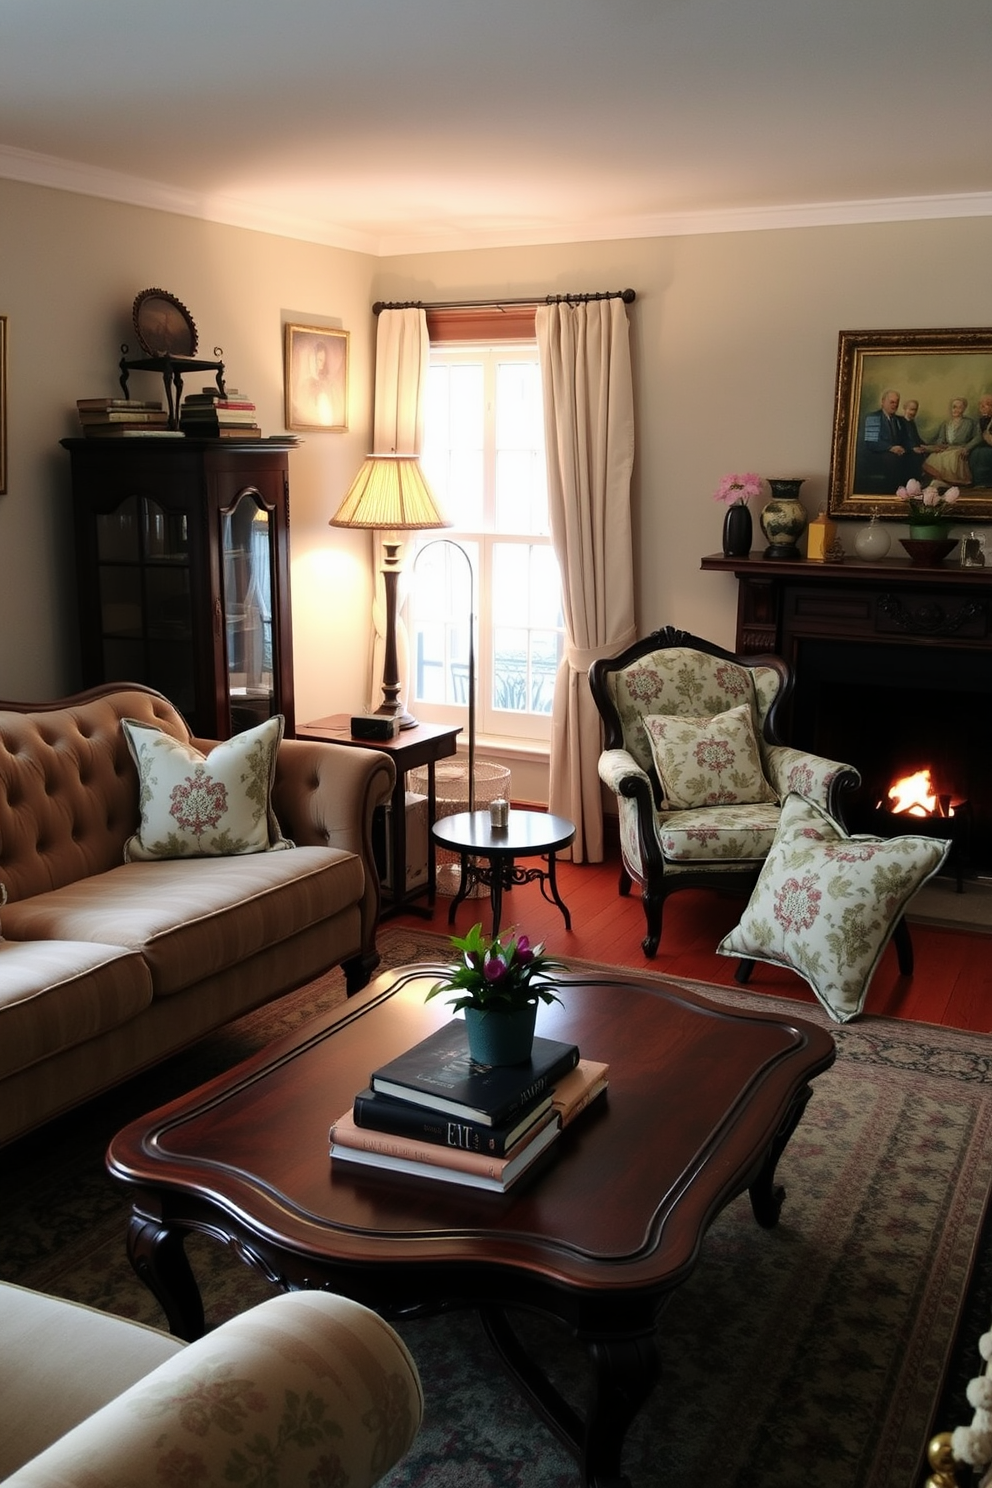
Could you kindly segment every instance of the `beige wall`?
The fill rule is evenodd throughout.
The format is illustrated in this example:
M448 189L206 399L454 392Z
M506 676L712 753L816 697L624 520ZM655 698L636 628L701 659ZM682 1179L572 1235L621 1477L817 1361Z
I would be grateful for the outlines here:
M351 416L348 434L306 433L290 459L294 621L298 718L302 721L341 708L354 711L365 703L368 641L364 623L370 604L369 538L326 526L367 450L372 380L371 259L355 254L56 191L0 181L0 313L8 316L8 490L0 499L0 697L39 700L71 692L80 686L75 628L75 583L67 457L58 440L80 433L74 403L78 397L116 395L121 342L140 355L130 320L134 294L154 285L175 294L191 311L206 358L220 345L231 383L255 399L265 434L283 432L283 324L287 321L345 327L351 332ZM162 396L162 382L154 374L134 373L130 382L133 396Z
M9 325L9 493L1 498L0 697L48 697L78 686L67 462L57 440L74 432L75 398L114 393L119 342L131 339L130 304L136 291L157 284L182 298L196 318L204 351L222 344L231 379L256 399L266 433L282 431L282 323L288 319L343 326L352 332L351 431L344 435L310 435L291 458L294 615L299 719L364 707L370 562L367 539L325 526L367 448L374 326L369 306L377 299L513 296L633 286L639 298L629 311L636 384L638 450L634 481L637 611L642 630L671 622L728 645L733 640L736 588L730 577L699 573L699 558L719 548L722 511L710 497L721 475L732 469L806 478L803 496L812 515L826 497L838 330L980 325L992 319L980 294L992 248L992 218L797 230L410 256L383 260L43 189L0 182L0 309Z

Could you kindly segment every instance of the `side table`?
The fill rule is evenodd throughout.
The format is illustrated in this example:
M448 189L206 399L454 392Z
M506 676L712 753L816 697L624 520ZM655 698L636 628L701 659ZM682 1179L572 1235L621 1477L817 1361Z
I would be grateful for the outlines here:
M569 820L547 813L517 808L510 811L507 826L493 827L489 811L466 812L445 817L431 826L433 842L460 854L461 868L459 889L449 908L449 925L454 923L455 912L474 884L480 882L489 887L493 918L492 936L499 935L503 889L538 880L543 898L556 904L563 916L566 929L571 930L570 914L558 891L556 879L556 852L570 845L575 835L575 825ZM548 869L515 867L514 857L546 856ZM479 857L488 858L488 866L473 860Z
M295 736L338 743L353 747L376 750L390 755L395 763L397 775L391 799L390 841L393 866L392 889L384 892L381 919L406 910L430 918L436 895L436 871L432 829L436 813L435 764L438 760L455 754L459 726L419 724L388 740L371 740L352 736L349 714L334 714L297 727ZM426 765L428 774L428 825L427 882L408 889L406 885L407 848L406 837L406 772ZM428 900L427 907L412 902L425 892Z

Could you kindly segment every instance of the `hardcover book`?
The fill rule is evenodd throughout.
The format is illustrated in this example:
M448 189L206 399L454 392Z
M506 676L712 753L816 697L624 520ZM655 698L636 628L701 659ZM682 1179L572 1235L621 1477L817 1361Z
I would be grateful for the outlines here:
M580 1059L576 1067L555 1086L552 1098L552 1107L559 1118L563 1130L593 1101L607 1089L609 1065L604 1063Z
M535 1106L541 1097L579 1062L577 1045L535 1036L531 1059L521 1064L509 1066L487 1066L476 1064L469 1056L465 1020L454 1018L409 1050L372 1073L369 1083L373 1091L489 1126L498 1126Z
M509 1157L496 1158L369 1131L356 1126L350 1113L346 1113L330 1130L330 1155L332 1160L369 1166L396 1172L504 1193L556 1140L561 1129L557 1118L553 1113L534 1135L522 1142Z
M494 1126L440 1112L365 1089L355 1097L352 1114L356 1125L369 1130L409 1137L471 1153L502 1157L552 1108L552 1095L547 1094L523 1114L512 1117L509 1122Z

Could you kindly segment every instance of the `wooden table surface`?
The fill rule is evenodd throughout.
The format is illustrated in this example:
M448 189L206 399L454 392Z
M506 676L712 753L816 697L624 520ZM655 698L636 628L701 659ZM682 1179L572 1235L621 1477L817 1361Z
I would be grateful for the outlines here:
M248 1062L118 1133L108 1150L109 1171L134 1190L128 1253L162 1304L175 1333L195 1337L203 1328L202 1305L181 1245L190 1229L219 1235L282 1288L328 1287L393 1315L411 1307L477 1307L494 1342L536 1408L579 1459L584 1485L619 1485L622 1437L657 1376L656 1322L666 1294L690 1274L707 1226L731 1199L748 1189L758 1223L774 1225L781 1202L773 1171L810 1094L809 1080L833 1063L835 1047L828 1032L804 1020L733 1010L656 980L572 973L562 978L563 1005L541 1006L537 1032L577 1043L583 1056L610 1063L609 1089L505 1195L331 1162L327 1132L377 1066L415 1044L451 1015L439 999L423 1002L441 967L388 972L355 998L274 1044ZM503 1311L517 1304L535 1307L569 1323L585 1339L599 1377L586 1420L580 1423L522 1352Z

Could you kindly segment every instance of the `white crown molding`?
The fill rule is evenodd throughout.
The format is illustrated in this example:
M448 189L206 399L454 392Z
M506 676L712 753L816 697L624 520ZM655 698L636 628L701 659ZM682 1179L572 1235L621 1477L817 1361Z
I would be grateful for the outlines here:
M982 193L832 202L649 215L635 218L486 230L483 235L466 228L424 233L396 231L379 237L316 218L300 218L222 195L203 195L139 178L0 144L0 177L252 230L381 257L487 248L536 246L559 243L604 241L908 221L992 216L992 193Z

